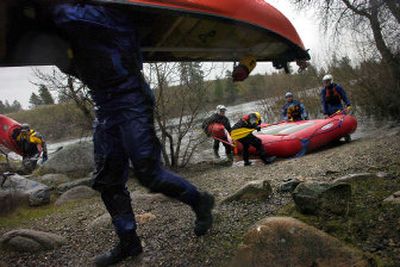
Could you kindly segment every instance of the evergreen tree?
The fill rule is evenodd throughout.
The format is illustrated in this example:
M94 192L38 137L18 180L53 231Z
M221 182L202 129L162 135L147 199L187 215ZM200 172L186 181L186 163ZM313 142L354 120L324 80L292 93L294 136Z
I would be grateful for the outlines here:
M30 103L32 108L34 108L38 106L43 104L43 102L41 98L37 94L33 93L32 92L29 102Z
M214 94L215 100L219 101L223 100L224 92L224 90L222 82L220 79L217 79L214 84Z
M42 99L42 104L49 105L50 105L54 104L54 100L48 89L45 85L41 84L39 87L39 94L41 101Z
M6 113L6 107L4 103L0 100L0 113Z
M16 100L14 100L12 106L11 104L12 111L10 112L17 112L21 110L22 110L22 106L20 102Z
M227 98L227 100L229 104L233 104L236 100L238 95L238 90L236 86L231 77L232 77L232 72L228 70L226 72L225 78L226 76L225 90Z

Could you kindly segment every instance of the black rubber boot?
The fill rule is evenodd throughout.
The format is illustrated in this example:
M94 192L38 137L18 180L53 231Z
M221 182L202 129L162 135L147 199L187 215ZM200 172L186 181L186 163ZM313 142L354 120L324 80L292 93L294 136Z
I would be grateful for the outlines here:
M96 257L94 261L96 266L110 266L114 264L118 263L129 257L133 257L138 255L142 253L143 249L139 238L136 233L136 230L128 233L124 234L124 236L120 236L120 240L118 244L114 248L107 252L103 254Z
M276 158L275 156L270 157L264 156L262 158L261 156L261 161L262 159L263 163L267 165L268 164L272 164L273 162Z
M212 227L213 219L212 214L212 210L214 206L215 201L214 197L210 194L206 192L201 192L200 194L200 198L198 203L193 209L196 215L195 225L194 232L197 236L201 236L206 234L208 230Z
M252 164L252 162L248 161L244 161L244 166L251 166Z

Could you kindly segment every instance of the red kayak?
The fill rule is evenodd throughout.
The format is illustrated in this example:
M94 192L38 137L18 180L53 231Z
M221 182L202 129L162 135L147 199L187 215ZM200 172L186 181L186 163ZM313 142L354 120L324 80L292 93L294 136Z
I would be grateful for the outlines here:
M21 152L16 143L12 137L12 135L15 129L22 127L19 123L12 119L6 116L0 114L0 146L2 145L3 146L9 150L21 155Z
M319 148L332 142L348 136L356 130L357 126L357 121L355 117L351 115L338 114L326 119L300 121L296 122L284 122L274 125L263 125L261 132L253 132L253 134L260 138L268 155L271 156L275 156L284 158L302 156L308 152ZM237 149L235 149L235 153L237 154L241 153L242 145L237 141ZM257 154L254 148L250 147L249 154Z
M228 131L225 128L223 124L219 123L213 123L209 125L207 129L210 136L214 139L230 145L234 147L233 142Z

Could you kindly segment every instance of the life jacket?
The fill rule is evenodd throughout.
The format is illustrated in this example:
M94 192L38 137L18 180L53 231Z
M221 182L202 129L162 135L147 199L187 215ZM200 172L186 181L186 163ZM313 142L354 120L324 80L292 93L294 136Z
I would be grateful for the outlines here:
M28 133L24 133L21 131L17 134L15 139L17 144L20 148L22 151L24 155L31 156L40 153L43 148L44 144L44 141L42 136L38 133L31 129Z
M300 104L292 104L294 105L290 105L287 110L287 116L289 121L297 121L302 120L301 113L301 109Z
M342 101L342 99L341 95L337 92L336 87L335 85L333 88L326 87L325 90L325 95L326 103L333 105L340 105Z

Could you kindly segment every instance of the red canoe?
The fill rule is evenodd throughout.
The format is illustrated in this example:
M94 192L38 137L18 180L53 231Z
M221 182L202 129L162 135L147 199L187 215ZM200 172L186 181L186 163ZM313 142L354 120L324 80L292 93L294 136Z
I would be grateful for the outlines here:
M351 134L357 129L357 121L354 116L339 114L327 119L311 120L295 122L285 122L264 127L260 132L253 132L257 137L261 139L265 149L268 155L286 158L286 157L301 156L310 151L317 149L334 141L338 140ZM235 149L236 154L240 153L242 149L240 142L237 142L237 149ZM252 154L256 154L255 148L251 147L249 152Z
M223 124L217 123L213 123L208 126L208 133L213 137L221 138L225 138L226 137L225 128Z
M122 7L133 19L140 37L144 60L148 62L175 61L237 61L249 54L254 55L258 61L272 61L275 67L282 68L288 62L299 60L308 60L310 57L293 25L284 15L272 6L264 1L254 0L231 0L227 1L209 0L93 0L89 2ZM0 23L0 65L21 65L54 64L61 62L66 53L61 39L57 37L48 16L27 16L26 14L42 14L49 0L37 0L35 1L0 1Z
M17 128L20 128L21 126L19 123L12 119L6 116L0 114L0 144L9 150L21 155L21 152L14 140L13 141L12 135L13 131Z

